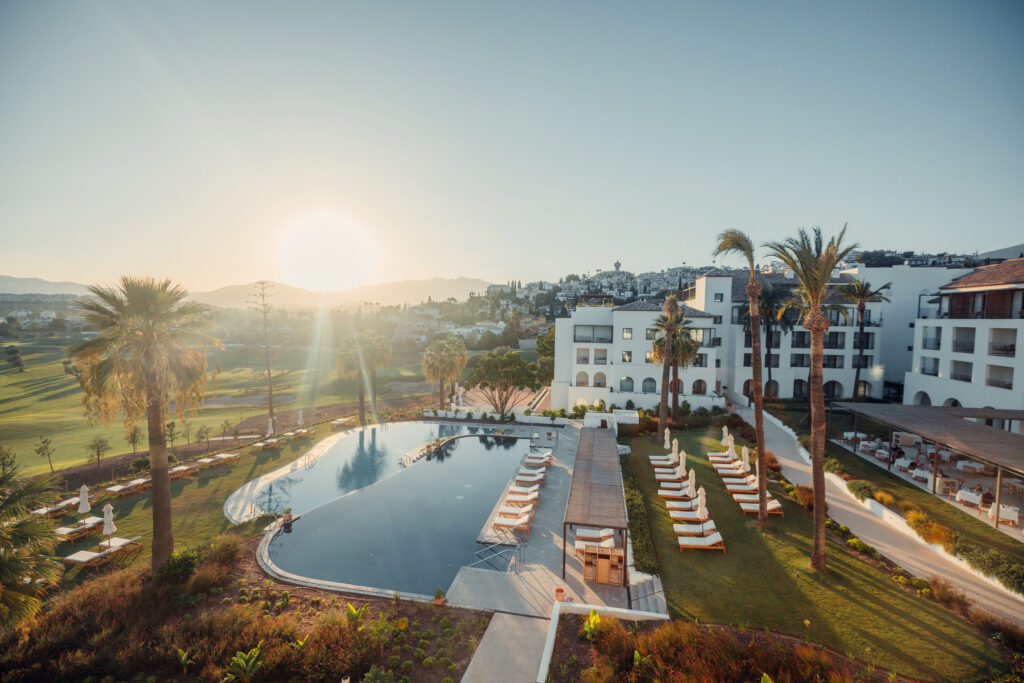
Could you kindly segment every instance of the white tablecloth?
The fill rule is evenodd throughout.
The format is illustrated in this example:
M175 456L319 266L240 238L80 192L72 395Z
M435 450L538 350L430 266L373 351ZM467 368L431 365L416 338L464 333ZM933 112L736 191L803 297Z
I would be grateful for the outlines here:
M896 460L894 464L897 468L904 471L908 470L910 465L913 461L909 459L904 457Z
M984 466L983 464L967 460L962 460L956 463L957 470L966 471L973 471L977 473L984 471Z
M974 505L980 505L981 501L981 494L962 489L956 493L956 500L961 503L968 503Z
M861 439L866 438L867 435L865 433L855 432L850 431L848 432L844 432L842 436L844 440L849 441L855 438Z
M1000 520L1013 522L1016 525L1019 521L1019 512L1017 507L1006 505L1000 505ZM995 518L995 505L993 504L989 510L989 517L994 520Z

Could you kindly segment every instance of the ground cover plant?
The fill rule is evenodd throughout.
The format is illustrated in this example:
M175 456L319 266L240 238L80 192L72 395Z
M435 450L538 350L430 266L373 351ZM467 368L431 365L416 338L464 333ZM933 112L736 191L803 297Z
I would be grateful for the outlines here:
M1008 670L997 649L976 629L936 603L908 591L834 537L828 539L828 570L824 573L810 572L811 514L783 495L780 485L772 482L769 488L781 502L785 517L772 516L769 528L762 529L741 512L706 459L706 452L721 450L718 428L711 429L672 432L688 455L688 465L697 469L697 482L706 488L708 508L727 547L727 554L679 550L665 505L656 495L657 489L648 455L665 453L661 439L635 438L631 442L633 462L644 497L670 613L675 618L764 629L796 635L877 666L914 677L953 680L987 678Z
M239 533L224 534L198 551L198 563L190 551L179 551L167 566L173 567L154 579L146 567L103 573L54 598L37 619L0 636L0 679L4 681L62 681L139 679L221 681L229 674L256 671L252 680L338 681L347 675L357 682L372 670L387 680L440 681L462 675L490 618L487 614L404 601L341 596L267 580L252 561L255 539L245 541Z

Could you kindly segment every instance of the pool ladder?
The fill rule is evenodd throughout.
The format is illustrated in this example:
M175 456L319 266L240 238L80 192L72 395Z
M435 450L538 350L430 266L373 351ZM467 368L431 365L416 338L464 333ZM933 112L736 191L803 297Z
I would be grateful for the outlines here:
M491 564L497 558L512 554L512 558L506 571L518 574L522 561L526 541L519 541L514 535L507 532L501 532L488 537L481 542L485 546L473 553L478 559L466 566L471 567L485 563ZM496 550L499 546L502 550Z

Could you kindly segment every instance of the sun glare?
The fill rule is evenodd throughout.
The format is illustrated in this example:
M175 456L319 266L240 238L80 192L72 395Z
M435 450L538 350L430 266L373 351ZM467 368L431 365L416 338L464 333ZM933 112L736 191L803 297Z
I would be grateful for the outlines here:
M361 227L335 214L316 214L307 216L287 226L280 232L277 244L277 258L280 270L280 279L289 284L314 290L329 291L357 287L372 282L379 261L379 251L372 237Z

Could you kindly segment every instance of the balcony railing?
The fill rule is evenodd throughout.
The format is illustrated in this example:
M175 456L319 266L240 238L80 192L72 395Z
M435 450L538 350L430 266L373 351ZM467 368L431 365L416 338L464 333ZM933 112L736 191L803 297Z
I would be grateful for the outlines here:
M596 359L595 357L594 364L597 365L606 365L607 363L607 359Z
M920 370L921 374L932 376L938 376L938 367L933 367L923 366Z
M952 347L954 352L967 353L974 353L975 345L973 341L954 341Z
M989 355L1011 357L1015 357L1015 344L991 344L989 348Z
M1007 389L1012 389L1012 381L1001 380L992 378L988 378L986 382L988 386Z
M809 359L802 359L794 362L792 360L789 367L793 368L810 368L810 363Z
M823 349L830 349L834 350L839 349L845 349L845 343L837 341L830 341L826 340L823 345Z
M574 342L581 343L612 343L612 337L608 336L577 335L576 335L574 335Z
M791 348L810 348L810 343L809 339L802 339L794 338L791 344Z
M952 380L970 383L972 380L972 373L963 373L951 372L950 377Z
M577 358L576 360L576 364L581 365L588 365L589 363L589 359L587 358Z
M929 350L939 350L941 346L941 340L934 338L926 338L922 340L922 348Z

